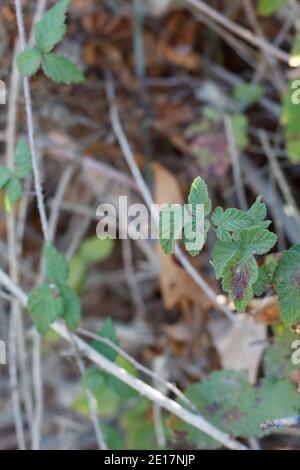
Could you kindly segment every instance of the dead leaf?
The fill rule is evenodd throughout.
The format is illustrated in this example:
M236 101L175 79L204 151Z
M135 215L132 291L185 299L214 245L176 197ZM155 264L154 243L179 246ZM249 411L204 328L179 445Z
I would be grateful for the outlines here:
M248 381L253 384L257 381L257 375L263 352L267 345L267 326L258 322L245 313L236 314L237 322L229 324L227 320L222 321L221 327L218 329L215 325L211 327L211 331L213 338L213 342L219 354L223 368L237 371L246 370L248 374ZM224 326L226 322L227 328Z

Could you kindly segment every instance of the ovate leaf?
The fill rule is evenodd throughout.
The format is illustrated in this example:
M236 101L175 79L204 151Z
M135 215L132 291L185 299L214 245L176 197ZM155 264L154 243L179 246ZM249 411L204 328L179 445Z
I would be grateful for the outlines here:
M23 76L30 77L34 75L38 70L40 68L41 60L41 54L39 50L37 49L27 49L17 55L17 64L19 71Z
M236 307L239 311L244 311L246 307L250 302L254 296L253 289L253 284L256 282L258 274L258 269L257 264L253 256L246 258L238 254L237 253L229 262L226 266L223 272L223 280L222 284L223 288L231 297Z
M61 287L61 296L63 301L64 307L63 317L67 325L71 329L75 329L77 328L81 318L81 305L79 297L73 289L63 286L65 287Z
M265 204L261 202L261 196L258 196L256 200L247 212L247 214L251 219L254 223L256 227L257 226L261 228L268 228L268 227L271 223L271 221L267 220L265 220L267 213L267 209Z
M16 170L18 177L23 178L29 176L32 172L32 162L31 153L29 148L24 138L21 138L18 143L18 144L16 148L14 159L16 167Z
M42 18L34 27L34 31L36 43L41 52L46 53L52 50L55 45L61 41L66 32L66 15L68 7L69 0L60 0L49 10L44 14Z
M64 305L59 291L55 288L51 288L47 285L44 285L33 290L30 295L28 301L28 306L29 312L33 322L37 329L40 334L45 334L52 323L63 314L64 309Z
M275 288L278 297L280 310L282 318L285 324L289 326L300 321L300 245L296 245L288 250L283 252L282 256L279 262L274 276Z
M63 254L57 251L55 247L50 244L46 244L44 250L44 254L46 267L47 277L50 282L58 285L62 285L66 284L69 272L68 264Z
M2 166L0 166L0 189L4 188L5 186L9 181L12 177L13 175L11 171L6 167Z
M207 186L205 182L201 177L197 177L193 182L191 186L190 193L188 198L188 202L191 206L192 213L194 211L193 206L197 205L198 204L203 204L204 206L204 216L206 216L210 213L211 209L211 201L209 197Z
M50 53L43 57L42 66L44 72L47 77L58 83L63 83L67 84L76 83L80 83L84 81L84 77L80 70L67 58L63 55L54 53Z

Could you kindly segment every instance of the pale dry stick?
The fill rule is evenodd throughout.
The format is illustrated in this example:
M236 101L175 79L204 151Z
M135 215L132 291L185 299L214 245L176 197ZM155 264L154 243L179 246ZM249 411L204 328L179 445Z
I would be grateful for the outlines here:
M172 383L164 379L158 375L153 371L140 363L118 345L112 342L109 338L100 336L82 328L77 329L78 334L80 334L96 341L99 341L106 345L110 347L121 356L129 362L138 370L151 378L165 387L169 391L179 398L182 402L194 412L199 414L199 411L195 405Z
M249 30L237 24L228 18L220 12L216 10L201 0L176 0L181 4L194 9L201 12L205 15L235 34L240 37L254 46L259 48L270 54L275 57L279 60L287 64L289 63L290 55L284 51L275 46L264 39L256 35Z
M271 146L267 135L264 130L259 130L258 135L262 145L264 151L267 157L275 178L279 186L287 204L292 210L292 215L300 227L300 213L296 202L280 166L278 163L274 149Z
M154 426L156 437L157 442L160 448L166 448L167 441L163 424L162 409L157 403L153 403L153 408ZM157 376L163 376L164 370L166 369L165 365L166 359L165 355L161 355L156 357L153 361L153 369ZM160 382L154 379L153 383L154 387L164 394L165 394L165 389Z
M111 75L107 72L105 84L109 107L111 123L118 142L123 151L124 156L141 194L147 205L153 219L153 223L159 224L159 214L150 192L135 161L134 156L124 131L121 123L117 106L114 87ZM204 291L207 296L214 304L221 311L233 322L237 321L234 315L227 306L220 303L217 298L216 294L191 264L177 244L175 250L175 256L200 288Z
M18 323L22 321L19 302L16 298L11 301L9 328L9 371L13 411L14 417L18 448L22 450L26 449L25 436L22 417L20 391L17 360L18 352L18 343L20 344L18 333L19 332ZM10 84L9 103L7 119L6 136L6 165L10 170L14 170L14 156L16 123L16 114L18 91L18 72L15 61L18 49L17 42L14 49ZM7 231L8 253L10 275L14 283L18 283L18 269L17 250L15 233L16 213L14 208L7 216ZM30 425L30 415L27 416Z
M224 119L224 124L226 136L232 163L234 180L238 202L241 209L245 211L248 209L247 202L245 191L243 184L242 174L239 159L239 154L235 137L231 120L229 116L225 114Z
M127 371L105 357L75 334L71 333L61 322L56 322L52 325L52 329L61 337L70 343L70 335L72 335L73 340L79 352L101 369L123 382L151 401L156 403L169 412L213 438L228 448L234 450L247 450L247 447L209 423L206 419L199 415L194 414L182 407L180 404L169 398L154 388L128 373ZM0 283L9 291L18 298L25 308L27 305L28 297L19 286L13 283L7 274L0 269Z

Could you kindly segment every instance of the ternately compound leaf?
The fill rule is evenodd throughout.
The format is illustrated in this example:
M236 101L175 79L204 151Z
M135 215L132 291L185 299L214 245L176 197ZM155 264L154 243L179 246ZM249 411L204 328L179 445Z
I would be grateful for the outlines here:
M84 77L80 70L67 58L63 55L54 53L51 53L44 56L42 62L42 67L44 72L47 77L58 83L62 83L67 84L76 83L74 84L80 83L84 81Z
M277 236L273 233L266 229L255 227L251 227L253 228L248 228L241 231L240 236L239 245L241 250L245 256L256 255L261 255L266 253L270 251L274 246L277 240Z
M31 153L29 148L24 138L21 138L18 143L16 149L14 159L16 167L16 172L18 177L20 178L24 178L32 174L32 162Z
M104 322L98 334L98 335L109 339L113 343L117 345L118 343L118 339L116 333L114 324L111 318L107 318ZM118 354L118 353L108 345L105 344L100 341L95 340L92 344L93 347L104 356L110 360L114 362Z
M41 54L39 50L34 48L35 49L27 49L17 55L17 64L19 71L23 76L30 77L32 76L39 70L41 62Z
M74 290L68 287L64 286L60 288L61 292L61 296L63 301L64 307L63 317L67 325L71 329L75 329L77 328L81 318L81 305L80 300L78 296Z
M33 290L30 295L28 301L28 306L29 312L33 322L37 329L40 334L45 334L51 324L55 321L63 314L64 310L64 304L59 291L57 288L52 288L48 285L44 285Z
M216 234L219 240L224 241L229 241L232 237L233 232L238 232L254 223L249 216L245 212L235 208L230 208L224 211L221 207L217 207L212 214L212 222L217 229Z
M48 243L44 247L44 258L45 260L47 277L50 283L53 283L57 285L65 285L67 281L69 272L68 264L63 254L57 251L55 247Z
M258 12L260 15L267 16L272 14L279 10L281 8L288 3L288 0L259 0L258 8Z
M201 177L197 177L193 182L191 186L190 193L188 198L188 202L192 207L192 213L193 211L193 206L202 204L204 205L204 216L207 216L211 211L211 201L209 197L207 186L205 182Z
M52 50L54 46L60 42L65 34L67 29L66 24L66 15L68 7L69 0L60 0L49 10L44 14L42 18L34 27L34 31L36 43L37 46L41 52L46 53Z
M13 175L11 171L6 167L2 166L0 166L0 189L4 188L9 181L12 177Z
M244 311L246 307L250 302L254 296L253 289L253 284L256 282L258 274L258 269L257 264L253 256L246 258L237 253L229 262L228 262L223 272L223 278L222 287L231 297L236 307L239 311Z
M167 254L172 254L175 250L175 245L176 241L180 238L186 220L185 213L185 208L179 204L165 204L160 207L159 230L160 243L163 251Z
M285 324L289 326L300 321L300 245L296 245L289 250L284 251L279 262L274 275L275 289L278 297L281 315Z
M221 240L216 240L213 250L212 257L212 261L216 276L217 280L222 277L224 269L227 264L234 255L238 253L238 248L237 243L231 240L224 242L219 241Z

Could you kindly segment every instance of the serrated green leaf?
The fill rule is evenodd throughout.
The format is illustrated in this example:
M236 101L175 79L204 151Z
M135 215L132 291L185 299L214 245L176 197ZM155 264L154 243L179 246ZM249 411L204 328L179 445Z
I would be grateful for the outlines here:
M13 174L7 167L1 166L0 167L0 189L4 188L5 186L13 176Z
M59 285L65 285L68 279L69 269L68 264L63 254L57 251L55 247L50 244L46 244L44 250L44 256L45 260L47 277L50 282Z
M180 238L186 220L185 213L185 208L178 204L164 204L160 207L159 220L159 233L160 243L163 250L165 254L170 254L174 253L176 241Z
M5 186L5 200L6 210L10 211L11 209L16 203L20 198L22 194L22 186L20 181L18 177L14 176L11 177L11 178Z
M32 159L30 150L24 138L21 138L18 143L16 149L14 159L16 167L17 176L20 178L24 178L32 174Z
M63 286L61 289L61 296L63 301L64 307L63 317L67 325L71 329L75 329L77 328L81 318L81 305L80 300L75 291L68 287Z
M111 318L107 318L104 322L98 334L100 336L107 338L112 342L117 345L118 343L118 338L117 338L114 324ZM110 360L114 362L118 354L116 351L109 346L99 341L95 341L91 344L97 351Z
M268 16L274 13L287 4L289 0L259 0L258 8L258 12L259 14L264 16Z
M211 201L209 197L207 186L205 182L201 177L197 177L192 183L188 199L188 202L191 206L191 212L195 211L194 210L193 206L203 204L204 206L204 216L206 217L211 211Z
M70 84L73 83L77 84L83 82L85 78L79 69L69 59L62 55L54 53L51 53L44 56L42 62L42 68L46 76L54 81L58 83Z
M18 55L16 60L19 71L23 76L30 77L34 75L39 69L41 64L41 58L42 58L41 54L39 50L34 48L35 49L27 49L20 53Z
M28 301L28 306L29 312L33 322L37 329L40 334L45 334L51 324L59 318L63 314L64 310L64 306L60 293L57 289L51 289L49 285L44 285L33 290L30 295Z
M256 255L261 255L266 253L270 251L275 245L277 240L277 236L273 233L266 229L255 227L245 229L240 232L240 236L239 245L242 252L245 256Z
M230 208L224 211L221 207L217 207L212 214L211 220L215 227L217 228L216 233L218 239L222 241L230 241L234 232L239 232L243 229L253 224L253 222L249 216L245 212L235 208Z
M275 289L278 296L280 310L282 318L285 324L289 326L297 322L300 322L300 245L296 245L289 250L284 251L279 262L274 275Z
M69 0L60 0L49 10L44 14L42 18L39 22L35 24L34 29L34 33L37 47L39 48L41 52L46 53L52 50L54 46L60 42L65 34L67 29L66 22L66 15L68 7Z
M225 242L221 242L220 240L216 240L213 250L212 257L212 262L215 272L217 280L222 277L225 268L228 263L233 256L237 254L239 249L236 243L232 240Z
M238 254L233 257L230 260L227 264L223 272L223 279L222 286L225 292L227 292L233 300L234 304L239 311L245 311L246 306L250 303L254 295L253 290L253 284L256 282L258 274L258 269L257 264L253 256L246 258Z
M256 200L247 212L247 214L251 219L254 222L255 226L262 228L268 228L268 227L271 223L271 221L267 220L265 220L267 213L267 209L265 204L261 202L261 196L258 196Z

